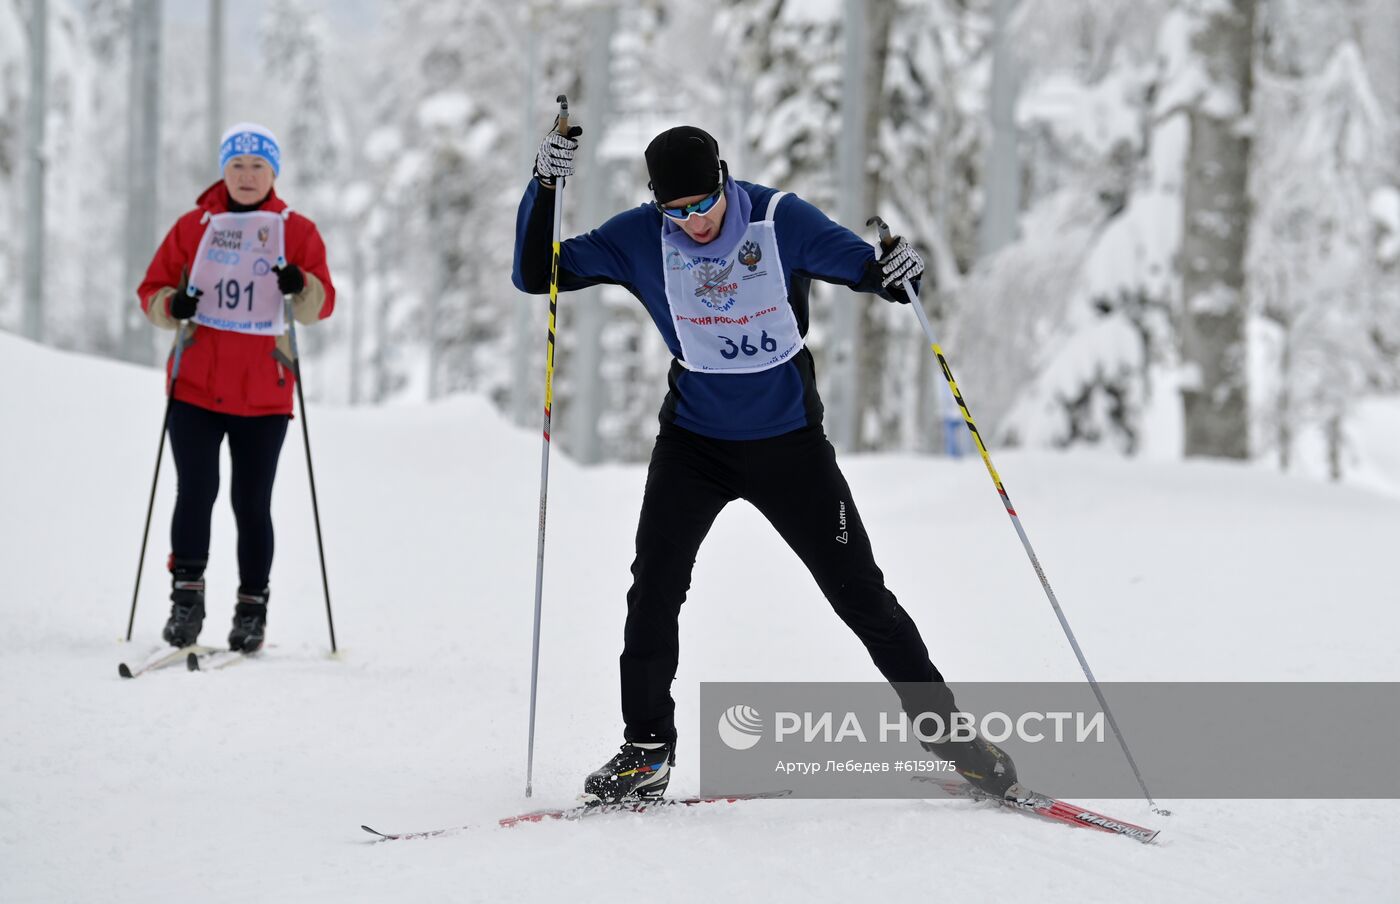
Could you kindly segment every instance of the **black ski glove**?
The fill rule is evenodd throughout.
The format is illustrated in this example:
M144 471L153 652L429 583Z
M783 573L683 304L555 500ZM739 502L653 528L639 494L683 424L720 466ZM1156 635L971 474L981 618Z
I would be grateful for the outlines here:
M908 241L901 236L896 236L893 245L886 250L879 259L879 265L882 277L882 288L890 289L895 301L906 304L910 301L903 289L904 280L915 281L924 272L925 266L923 259Z
M555 130L551 130L542 141L538 151L534 169L534 176L546 187L553 187L557 177L569 177L574 175L574 153L578 147L578 138L582 133L581 126L571 126L565 135Z
M305 288L306 280L303 271L297 266L292 264L272 268L277 275L278 289L284 295L297 295Z
M168 309L170 316L177 320L187 320L195 314L202 291L196 288L190 289L182 286L169 298Z

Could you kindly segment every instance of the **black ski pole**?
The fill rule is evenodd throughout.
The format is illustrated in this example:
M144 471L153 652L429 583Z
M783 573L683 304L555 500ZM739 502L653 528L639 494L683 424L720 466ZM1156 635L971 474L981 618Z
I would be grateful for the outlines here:
M300 359L290 296L284 296L284 310L292 351L292 366L297 395L302 415L302 428L318 550L332 654L337 651L322 533L307 419L307 412L300 368Z
M1160 808L1153 798L1102 691L1073 632L997 472L967 404L955 380L945 355L938 342L917 293L907 277L902 284L957 404L1023 547L1089 684L1114 733L1140 787L1152 810L1160 815L1170 815L1170 811ZM895 242L886 223L877 215L867 220L866 226L877 225L881 247L888 250Z
M180 368L183 352L186 321L178 321L173 353L173 360L170 380L167 389L167 404L163 415L157 455L148 502L147 510L125 640L129 643L133 634L134 620L153 511L154 503L169 420L174 399L174 391Z

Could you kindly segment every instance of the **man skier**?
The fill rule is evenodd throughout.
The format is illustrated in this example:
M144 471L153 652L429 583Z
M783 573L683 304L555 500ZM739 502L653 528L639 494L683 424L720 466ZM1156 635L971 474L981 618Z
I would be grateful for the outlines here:
M947 726L956 707L912 620L886 587L857 508L824 432L812 356L806 345L809 285L814 278L908 304L900 283L924 272L921 257L902 237L878 261L871 246L797 196L731 178L713 137L697 127L679 126L659 134L644 151L654 200L616 215L595 230L562 243L557 279L562 292L604 283L624 286L644 305L674 356L640 514L620 669L625 742L616 756L585 779L584 800L602 801L662 795L675 762L674 703L670 691L679 658L678 619L699 547L723 506L739 497L756 506L803 561L837 614L863 642L883 676L893 684L909 716L936 712ZM522 292L549 292L555 179L572 175L580 128L546 135L518 212L513 281ZM970 783L1000 797L1016 780L1015 767L1003 751L983 739L952 741L945 737L927 748L951 762Z

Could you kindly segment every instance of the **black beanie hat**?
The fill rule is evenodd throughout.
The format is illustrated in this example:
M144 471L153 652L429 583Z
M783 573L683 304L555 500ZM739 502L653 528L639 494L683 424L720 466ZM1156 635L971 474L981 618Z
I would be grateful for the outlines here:
M721 184L723 167L716 140L702 129L692 126L677 126L659 134L646 148L645 157L650 178L650 186L659 202L666 203L680 198L711 193Z

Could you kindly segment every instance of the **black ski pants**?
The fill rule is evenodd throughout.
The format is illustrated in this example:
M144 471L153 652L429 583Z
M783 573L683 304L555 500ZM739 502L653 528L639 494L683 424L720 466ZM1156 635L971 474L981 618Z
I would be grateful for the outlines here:
M886 587L851 492L820 425L766 439L733 441L709 438L673 425L663 425L652 453L637 533L623 652L620 659L622 707L628 741L675 740L674 703L670 690L679 658L679 611L688 591L697 551L720 511L732 500L745 499L758 509L805 564L837 614L860 639L883 676L895 685L906 711L948 713L953 703L913 621Z
M224 436L228 438L231 462L230 496L238 531L237 548L241 593L261 593L267 588L274 549L274 536L271 508L272 491L281 450L290 418L285 415L243 417L216 412L176 400L171 406L168 429L178 477L177 497L172 521L171 548L176 560L208 560L212 513L220 485L220 451Z

